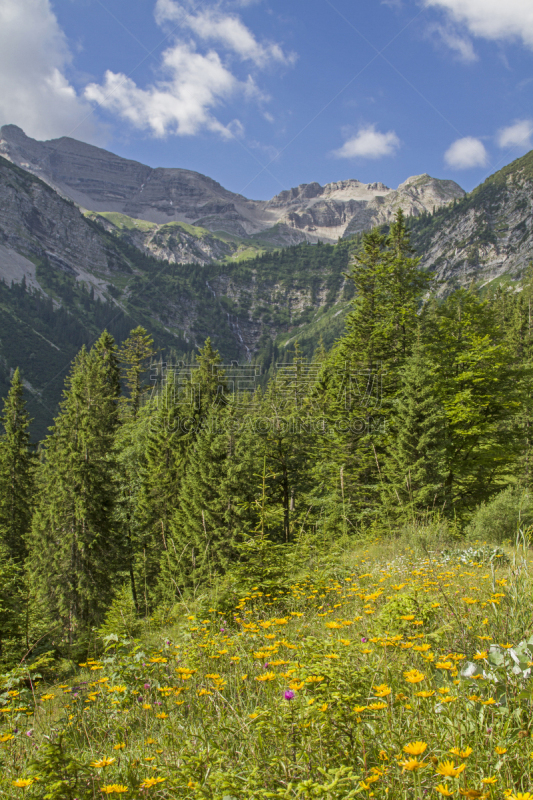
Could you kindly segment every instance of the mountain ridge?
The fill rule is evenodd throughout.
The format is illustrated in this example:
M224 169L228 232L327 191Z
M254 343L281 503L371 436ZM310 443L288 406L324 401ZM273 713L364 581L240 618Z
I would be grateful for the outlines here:
M42 142L29 138L18 126L6 125L0 129L0 154L48 183L58 192L91 212L116 212L157 224L182 222L245 239L259 237L272 245L291 245L303 241L337 241L341 236L354 234L373 226L389 222L400 205L408 216L415 216L464 196L464 191L454 181L442 181L426 175L408 177L395 191L379 182L365 184L353 179L322 185L314 182L283 191L268 201L251 200L229 191L212 179L200 173L180 168L152 168L135 161L122 158L103 149L66 137Z

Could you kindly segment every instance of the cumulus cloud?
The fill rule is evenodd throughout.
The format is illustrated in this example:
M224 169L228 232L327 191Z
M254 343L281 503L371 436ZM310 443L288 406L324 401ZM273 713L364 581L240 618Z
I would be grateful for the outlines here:
M375 159L395 154L400 145L400 140L394 131L390 131L386 133L379 132L373 124L360 129L356 135L346 141L342 147L334 151L333 155L339 158L364 158Z
M518 120L511 125L500 130L497 136L497 143L501 148L520 147L527 149L533 147L532 141L533 133L533 120L527 119L525 120Z
M223 13L217 9L206 9L195 12L187 10L184 6L172 0L157 0L155 13L157 23L162 24L169 21L174 22L179 22L181 26L187 27L202 40L217 42L244 60L249 60L259 67L263 67L272 62L280 62L286 64L295 63L295 54L285 54L280 45L273 43L260 43L237 15Z
M261 68L275 62L286 64L292 63L293 57L285 54L278 44L259 42L238 16L215 9L195 11L193 6L178 3L173 0L157 0L155 10L156 22L161 26L178 23L179 30L189 29L193 38L187 41L182 38L174 38L171 46L163 53L157 80L143 88L125 74L106 71L102 84L92 83L86 87L85 98L131 123L136 128L148 131L157 137L169 134L193 135L202 130L210 130L226 138L243 135L243 126L237 119L224 126L215 115L215 110L237 96L248 100L265 101L269 98L262 93L251 75L239 79L234 68L235 57L242 62L251 62L252 67ZM205 42L212 43L209 50L201 50L200 45ZM225 59L218 51L225 51Z
M488 160L488 154L483 144L479 139L472 137L465 137L455 141L446 152L444 157L447 165L455 169L464 169L476 167L482 167L486 165Z
M0 124L14 123L23 128L27 134L35 138L44 139L69 134L88 141L99 140L98 132L91 117L91 107L78 95L65 74L71 60L71 55L64 35L51 8L49 0L0 0Z
M134 127L151 131L155 136L162 136L168 133L191 135L204 128L214 131L229 139L234 135L230 128L221 124L209 110L240 90L249 96L258 91L251 80L247 83L240 83L224 65L216 52L210 52L205 55L195 52L191 45L178 42L163 53L162 70L168 77L144 89L137 86L133 80L124 75L107 71L103 85L89 84L85 91L86 98L117 114L131 123Z
M533 3L529 0L469 0L423 0L424 5L444 9L451 19L458 23L465 25L471 34L492 40L501 40L518 39L528 46L533 48Z

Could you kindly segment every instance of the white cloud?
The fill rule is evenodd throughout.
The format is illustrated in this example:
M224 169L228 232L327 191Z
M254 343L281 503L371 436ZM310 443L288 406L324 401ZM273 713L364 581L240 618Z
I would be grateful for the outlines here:
M357 135L347 140L341 148L333 152L333 155L340 158L365 158L374 159L395 154L400 145L400 140L394 131L390 131L386 133L381 133L377 131L374 124L360 129Z
M264 102L270 99L262 93L251 76L239 78L229 62L230 55L244 62L251 62L256 67L264 67L271 62L292 63L292 56L287 56L277 44L259 42L237 16L216 10L194 11L191 3L186 6L172 0L157 0L155 10L156 22L160 25L170 24L182 31L185 27L193 33L194 41L174 38L172 45L163 53L158 80L143 88L124 74L107 71L102 84L91 83L85 90L86 99L130 122L135 127L159 136L170 134L193 135L203 130L211 130L227 139L244 135L242 123L236 119L225 126L215 115L214 110L236 97ZM199 43L208 41L219 46L201 53ZM227 57L223 59L217 49L225 49Z
M460 34L450 26L436 25L429 28L429 34L435 34L441 42L453 51L459 60L466 63L470 63L478 60L471 40Z
M498 40L521 39L528 47L533 47L533 3L529 0L423 0L424 5L441 8L446 11L451 19L466 26L471 34L492 40Z
M71 57L65 37L51 8L49 0L0 0L0 124L16 124L23 128L27 134L35 138L44 139L70 134L90 142L99 139L91 114L91 107L78 96L65 75Z
M451 167L457 169L463 169L486 166L488 159L488 154L483 144L480 140L473 137L465 137L455 141L446 152L444 157L447 164Z
M533 120L518 120L513 124L500 130L497 136L497 143L501 148L518 147L529 149L532 147L533 127Z
M169 21L176 22L191 29L200 39L217 42L243 59L252 61L257 67L263 67L272 61L287 64L295 63L295 54L285 54L280 46L275 43L259 43L253 34L244 24L239 17L231 14L225 14L216 9L205 9L195 13L186 10L184 6L172 0L157 0L155 13L158 24L162 24Z
M195 52L191 45L178 42L163 53L163 72L169 77L143 89L138 87L133 80L124 75L106 71L104 85L91 84L86 87L85 94L88 99L128 120L134 127L151 131L155 136L163 136L168 133L183 135L193 135L203 128L216 132L229 139L234 135L230 128L221 124L211 113L210 109L240 90L245 94L253 94L255 86L251 80L247 83L240 83L222 63L218 54L212 51L205 55Z

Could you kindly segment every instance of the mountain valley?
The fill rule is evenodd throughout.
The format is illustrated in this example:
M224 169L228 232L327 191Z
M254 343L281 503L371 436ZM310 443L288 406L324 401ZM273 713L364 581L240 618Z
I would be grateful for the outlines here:
M37 433L41 437L56 408L64 375L76 351L106 326L120 342L135 325L143 325L154 335L162 358L190 359L208 335L226 360L255 361L265 372L297 339L306 354L311 355L321 337L328 348L342 332L353 289L346 277L352 254L359 246L362 231L376 225L386 226L400 205L411 218L412 239L423 268L434 273L439 293L445 294L458 285L481 287L504 281L516 285L533 256L532 220L533 152L505 167L467 195L456 184L423 176L408 179L395 192L379 183L364 185L353 179L323 187L313 183L283 192L268 202L251 201L227 191L207 177L184 170L154 170L70 139L36 143L13 126L4 126L0 146L0 320L0 389L4 394L10 374L18 364L32 397L30 405Z

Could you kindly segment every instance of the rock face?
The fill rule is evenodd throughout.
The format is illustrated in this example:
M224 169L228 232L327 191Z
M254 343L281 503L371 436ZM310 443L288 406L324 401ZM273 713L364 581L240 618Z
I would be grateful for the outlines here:
M413 221L413 243L422 257L422 265L433 271L437 279L442 282L441 291L448 292L457 285L484 284L504 276L515 280L521 277L528 264L533 260L533 150L493 175L471 193L450 207L440 209L432 216Z
M442 206L464 195L464 191L453 181L442 181L423 175L410 178L394 191L381 183L364 184L356 180L347 180L322 186L313 182L282 192L269 201L253 201L225 189L214 180L193 171L175 168L152 168L67 137L43 142L30 139L19 127L7 125L0 129L0 154L45 181L59 192L84 208L93 211L116 212L155 223L184 222L215 231L222 231L243 238L255 236L277 245L295 244L304 241L336 241L340 237L359 232L376 224L390 221L396 209L401 206L407 214L415 216Z
M73 203L67 202L48 186L23 170L12 167L0 157L0 275L4 280L20 282L24 277L27 285L39 286L35 266L58 269L92 286L97 295L103 295L103 288L117 269L131 270L126 263L119 264L111 246L107 245L105 235L99 228L85 220Z

